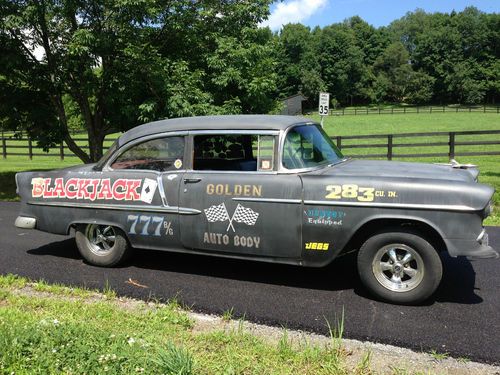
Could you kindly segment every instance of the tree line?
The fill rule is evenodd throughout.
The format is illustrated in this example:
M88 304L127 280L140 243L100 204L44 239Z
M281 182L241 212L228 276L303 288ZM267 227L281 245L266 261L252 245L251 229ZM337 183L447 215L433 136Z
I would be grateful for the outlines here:
M277 37L280 71L278 86L282 93L294 93L298 88L307 96L316 97L318 91L329 91L337 102L343 105L370 104L388 102L419 104L432 102L442 104L458 103L463 104L496 103L500 98L500 13L485 14L472 6L461 12L441 13L427 13L421 10L409 13L386 27L375 28L359 17L352 17L340 23L321 28L312 29L300 24L286 25Z
M62 140L84 162L97 161L102 155L104 138L109 133L128 129L138 124L163 118L211 114L274 113L280 110L279 99L301 91L314 105L319 91L329 91L335 104L348 105L390 102L423 103L495 103L500 99L500 15L483 13L472 7L458 13L432 14L417 10L385 27L375 28L356 16L339 23L312 29L300 24L289 24L277 33L259 26L268 15L272 0L207 0L203 2L188 0L0 0L0 126L5 129L25 130L46 148ZM85 129L88 135L89 149L85 149L72 140L71 129Z

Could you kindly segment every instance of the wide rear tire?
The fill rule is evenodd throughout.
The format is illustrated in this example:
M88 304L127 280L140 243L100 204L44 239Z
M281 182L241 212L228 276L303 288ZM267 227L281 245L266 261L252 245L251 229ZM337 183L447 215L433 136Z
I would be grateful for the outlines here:
M93 265L105 267L110 267L118 265L126 260L131 254L132 250L123 231L116 227L108 225L92 224L81 224L76 227L76 233L75 237L77 246L82 257L89 263Z
M360 248L357 259L359 276L365 287L375 296L384 301L397 304L417 304L427 299L435 292L442 278L442 262L436 249L419 233L402 229L393 229L373 235Z

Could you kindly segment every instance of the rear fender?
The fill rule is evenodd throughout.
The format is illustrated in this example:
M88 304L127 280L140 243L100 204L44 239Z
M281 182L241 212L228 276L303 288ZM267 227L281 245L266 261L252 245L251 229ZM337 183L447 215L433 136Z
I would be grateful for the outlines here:
M123 233L127 234L127 230L123 227L123 224L115 221L110 220L94 219L81 219L70 222L67 227L67 234L69 234L71 229L71 228L75 228L77 225L86 224L91 224L106 225L116 227L122 230Z

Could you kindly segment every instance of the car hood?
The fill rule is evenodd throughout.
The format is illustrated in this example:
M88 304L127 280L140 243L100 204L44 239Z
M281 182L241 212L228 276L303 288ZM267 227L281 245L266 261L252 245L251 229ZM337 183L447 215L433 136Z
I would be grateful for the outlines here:
M397 179L427 179L470 182L474 182L478 176L479 172L477 168L462 169L458 168L454 168L449 165L444 165L423 163L403 162L368 160L357 160L351 159L346 161L321 170L318 174L327 175L358 177L369 177Z

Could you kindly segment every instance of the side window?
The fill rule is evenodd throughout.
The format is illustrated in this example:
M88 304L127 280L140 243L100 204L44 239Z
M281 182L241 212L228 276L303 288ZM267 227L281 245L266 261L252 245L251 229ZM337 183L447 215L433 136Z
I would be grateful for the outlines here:
M223 134L219 135L200 135L194 137L194 151L193 170L215 170L238 171L271 171L274 167L274 136L263 136L252 134Z
M136 169L162 171L173 170L181 168L183 164L184 144L184 137L166 137L151 140L138 144L125 151L115 160L111 166L114 169Z

